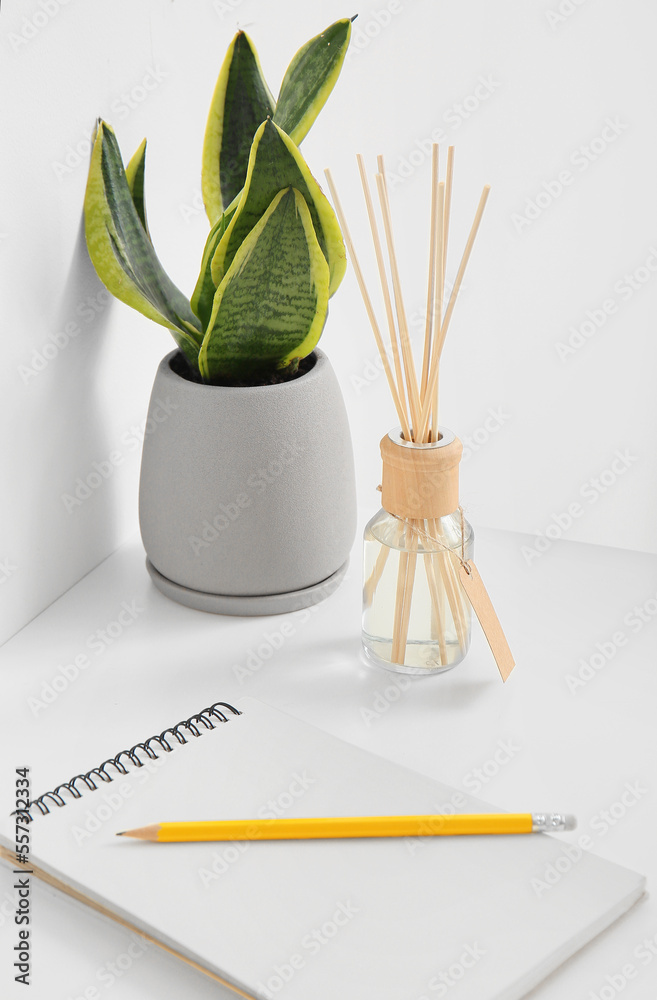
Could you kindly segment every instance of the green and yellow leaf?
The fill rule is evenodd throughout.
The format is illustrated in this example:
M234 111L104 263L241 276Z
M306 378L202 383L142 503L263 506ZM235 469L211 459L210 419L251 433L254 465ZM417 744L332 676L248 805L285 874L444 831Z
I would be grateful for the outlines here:
M206 380L248 377L250 373L275 367L282 368L312 352L320 337L327 315L329 291L329 269L318 241L309 209L304 196L296 189L290 187L278 193L240 247L216 292L211 319L199 355L199 369Z
M315 180L297 147L285 133L271 121L266 121L259 127L253 142L244 189L237 208L215 252L211 266L213 282L218 286L232 263L243 241L255 226L278 192L287 187L294 187L302 194L307 203L320 247L329 265L330 279L330 296L336 291L346 271L346 254L339 225L331 206Z
M202 328L206 329L212 311L214 298L216 291L216 285L212 279L211 266L212 260L218 244L225 231L227 223L224 212L212 228L207 238L204 250L199 277L191 301L191 306L194 312L201 322Z
M309 130L328 98L339 76L347 51L351 34L351 20L347 18L339 20L301 47L292 60L283 79L273 119L298 146Z
M212 100L205 133L202 162L202 190L204 202L211 226L215 225L224 209L240 192L244 184L250 148L257 128L267 117L273 114L275 103L263 75L255 47L247 35L240 30L230 45L220 71Z
M156 322L170 329L180 348L191 363L196 367L198 350L202 337L197 320L186 297L174 284L163 269L147 236L133 200L114 132L105 122L99 121L90 167L85 198L85 232L89 254L99 277L112 294Z
M147 222L144 195L145 171L145 159L147 140L144 139L129 162L125 170L126 177L134 205L147 236L151 239Z

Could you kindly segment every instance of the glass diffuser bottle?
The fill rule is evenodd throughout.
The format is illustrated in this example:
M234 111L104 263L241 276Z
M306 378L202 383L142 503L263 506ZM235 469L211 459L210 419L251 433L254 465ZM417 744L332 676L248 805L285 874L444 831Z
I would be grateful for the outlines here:
M367 660L393 671L416 674L432 674L447 671L462 661L470 646L471 606L459 579L459 566L473 556L473 531L460 509L458 473L463 446L450 430L439 428L438 440L423 444L405 440L399 427L380 441L383 463L382 508L367 524L364 534L363 647Z

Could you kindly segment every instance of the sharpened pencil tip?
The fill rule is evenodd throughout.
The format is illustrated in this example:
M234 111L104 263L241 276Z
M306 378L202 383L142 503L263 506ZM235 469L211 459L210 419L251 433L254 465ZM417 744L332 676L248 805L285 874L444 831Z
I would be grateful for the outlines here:
M124 830L123 832L118 832L114 835L118 836L122 836L126 834L125 833Z

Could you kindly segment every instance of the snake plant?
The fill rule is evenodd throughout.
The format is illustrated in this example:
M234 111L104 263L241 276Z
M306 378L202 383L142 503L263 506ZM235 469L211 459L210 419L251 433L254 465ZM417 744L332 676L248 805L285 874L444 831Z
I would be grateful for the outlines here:
M285 74L277 101L273 98L262 72L255 47L245 32L238 32L227 51L213 95L204 140L202 162L202 192L211 228L205 245L199 278L190 300L169 279L153 248L146 218L144 191L145 139L125 168L112 126L98 120L85 197L85 232L90 257L101 280L113 295L171 331L192 372L206 382L247 381L296 373L300 360L312 352L323 330L329 303L346 270L346 253L335 214L297 148L330 95L344 62L351 31L351 20L342 18L297 51Z

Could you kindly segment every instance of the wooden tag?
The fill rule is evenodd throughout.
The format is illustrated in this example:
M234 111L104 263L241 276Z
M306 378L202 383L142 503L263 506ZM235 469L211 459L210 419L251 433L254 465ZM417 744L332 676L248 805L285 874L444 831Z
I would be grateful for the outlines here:
M514 667L515 663L501 625L479 573L473 561L467 560L468 572L462 563L459 567L459 575L464 590L480 623L495 659L503 681L506 681Z

